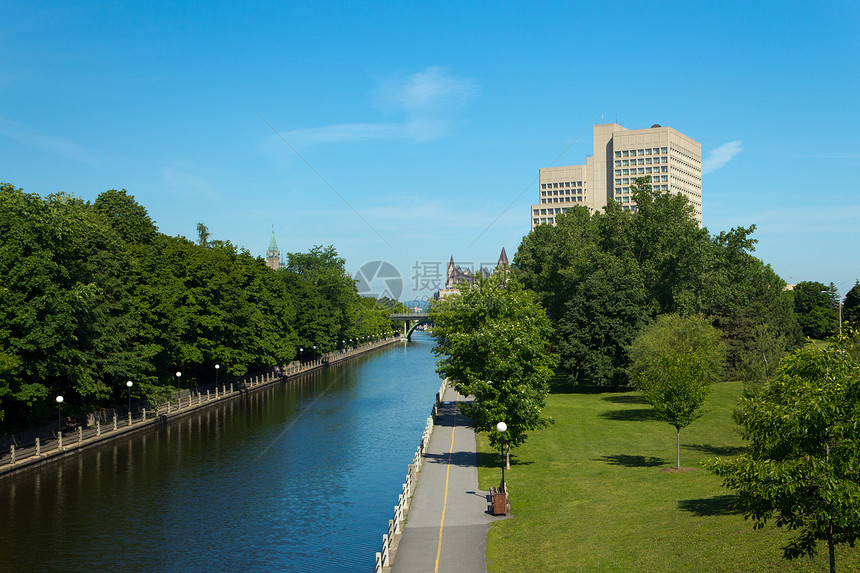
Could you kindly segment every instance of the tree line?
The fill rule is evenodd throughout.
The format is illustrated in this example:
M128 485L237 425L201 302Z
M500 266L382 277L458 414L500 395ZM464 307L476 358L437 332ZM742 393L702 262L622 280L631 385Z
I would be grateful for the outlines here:
M554 327L553 346L560 355L561 370L570 384L620 387L628 384L630 367L629 348L637 334L660 314L702 315L721 331L727 346L723 378L762 382L783 354L800 346L805 336L820 338L833 334L838 326L833 288L819 283L799 283L793 292L771 267L754 256L754 226L740 227L713 236L695 222L690 204L681 195L654 193L646 179L639 179L634 189L637 211L634 217L611 201L603 212L590 213L585 207L575 207L557 218L557 226L541 225L523 239L514 259L514 271L525 287L536 292ZM860 318L860 286L855 286L846 297L843 315L845 320Z
M205 225L199 225L199 242L161 234L143 206L124 190L108 190L91 203L63 192L41 197L3 183L0 187L0 358L0 432L4 433L37 423L56 412L55 395L63 395L69 411L84 413L112 405L125 396L127 379L134 382L133 391L139 398L160 399L177 388L212 383L217 363L222 375L233 376L289 362L302 354L307 358L342 347L344 340L375 336L392 328L388 315L396 303L361 297L334 247L317 246L306 253L288 253L285 268L273 271L262 260L226 241L210 240Z

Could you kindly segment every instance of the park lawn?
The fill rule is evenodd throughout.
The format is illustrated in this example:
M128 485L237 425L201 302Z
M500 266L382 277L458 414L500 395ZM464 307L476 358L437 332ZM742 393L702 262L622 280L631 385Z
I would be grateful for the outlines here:
M531 433L525 445L513 451L512 469L506 473L513 518L493 523L488 537L487 562L488 572L656 571L828 571L826 544L814 559L784 560L781 549L790 534L770 524L762 530L753 530L752 523L732 510L732 491L721 488L719 479L700 467L701 462L714 457L736 455L744 445L731 414L743 389L740 383L714 384L704 415L681 432L681 466L693 469L679 473L660 471L675 466L675 428L654 418L652 409L637 393L549 394L545 414L557 420L551 427ZM499 483L501 457L490 450L485 435L479 434L479 477L482 490ZM860 571L860 548L837 547L837 571Z

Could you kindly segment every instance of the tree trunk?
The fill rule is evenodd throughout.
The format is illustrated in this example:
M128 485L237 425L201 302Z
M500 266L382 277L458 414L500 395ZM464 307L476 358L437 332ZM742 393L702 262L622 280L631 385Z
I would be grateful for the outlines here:
M827 528L828 547L829 551L830 569L830 573L836 573L835 554L835 550L833 538L833 523L832 519L828 521Z
M510 445L507 441L505 444L506 470L510 470Z
M677 436L676 435L677 441L676 447L677 457L677 468L678 472L680 469L680 428L676 428Z

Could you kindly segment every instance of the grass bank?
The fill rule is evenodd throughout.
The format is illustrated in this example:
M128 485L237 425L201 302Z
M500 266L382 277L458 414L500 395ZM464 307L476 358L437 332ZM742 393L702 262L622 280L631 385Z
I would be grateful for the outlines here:
M740 383L716 384L706 406L706 414L681 432L681 465L693 469L676 474L661 470L675 465L675 429L655 419L651 408L637 393L550 394L545 412L557 420L553 426L532 434L526 444L513 452L512 469L506 473L514 518L494 523L489 533L487 555L488 572L660 571L827 571L826 545L815 559L783 560L781 548L789 534L773 526L753 531L752 524L732 509L732 492L720 487L720 480L699 467L701 462L716 456L734 456L744 446L730 415L743 389ZM479 477L483 490L499 483L501 456L490 451L485 436L479 434ZM860 548L837 548L838 571L860 571Z

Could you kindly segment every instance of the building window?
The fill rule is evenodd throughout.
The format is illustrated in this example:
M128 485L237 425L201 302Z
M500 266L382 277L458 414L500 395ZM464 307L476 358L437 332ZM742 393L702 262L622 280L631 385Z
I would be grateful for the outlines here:
M646 148L645 151L645 155L651 155L652 153L652 149L648 148Z
M668 172L668 167L666 166L662 166L661 168L661 172Z
M623 160L623 164L624 166L628 166L629 164L629 160Z
M534 209L533 212L534 215L539 215L539 209Z
M620 185L621 183L621 179L616 179L615 181L616 185Z
M666 147L662 147L661 149L661 153L664 154L666 154L668 150L667 149Z
M546 189L547 186L544 182L542 185L541 183L541 188L544 189Z
M627 157L629 156L629 152L626 150L622 151L623 157Z
M645 173L647 174L651 174L652 172L652 168L650 167L646 167L645 169Z
M639 165L644 165L644 159L639 159L638 162Z

